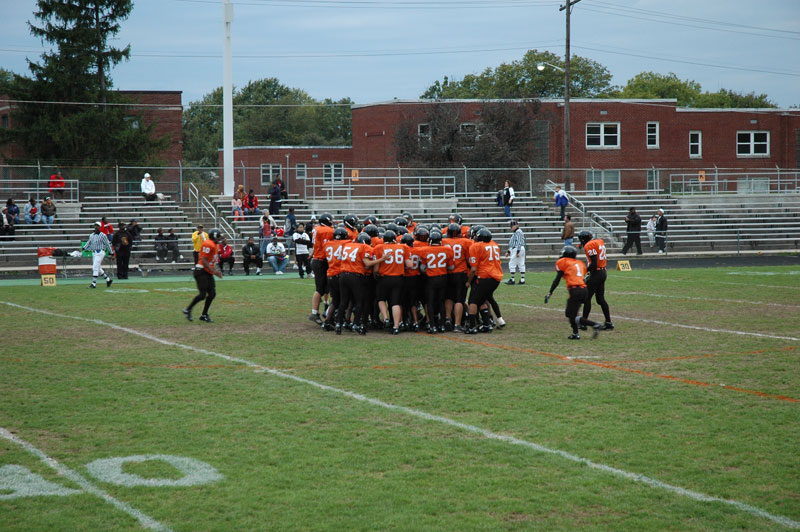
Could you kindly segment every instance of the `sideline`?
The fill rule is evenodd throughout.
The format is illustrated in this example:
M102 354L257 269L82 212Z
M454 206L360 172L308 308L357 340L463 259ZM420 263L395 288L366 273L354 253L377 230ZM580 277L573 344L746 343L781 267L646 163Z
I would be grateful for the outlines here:
M764 333L751 332L713 328L674 323L658 320L653 320L642 318L627 317L615 314L612 318L621 320L634 321L675 327L709 332L724 333L745 336L750 336L782 340L800 341L800 338L788 336L773 335ZM563 313L563 309L503 301L497 301L503 305L507 305L523 307L531 309Z
M558 456L572 462L584 465L590 468L655 488L659 488L696 501L721 503L758 517L764 518L789 528L800 529L800 522L785 516L770 513L757 507L736 500L720 498L666 483L650 477L593 461L561 450L547 447L525 440L493 432L474 425L465 424L449 418L402 406L392 404L357 393L338 388L260 365L251 361L200 348L163 339L144 332L96 319L74 316L38 309L0 300L1 304L35 313L97 324L103 327L115 329L165 345L220 358L245 365L259 372L290 380L386 409L403 413L418 418L443 424L490 439L524 447L537 452Z
M126 503L119 500L97 487L81 475L48 455L30 443L16 436L4 428L0 426L0 436L18 445L31 454L37 457L60 475L76 483L86 492L98 497L134 518L145 528L165 532L172 532L169 528Z

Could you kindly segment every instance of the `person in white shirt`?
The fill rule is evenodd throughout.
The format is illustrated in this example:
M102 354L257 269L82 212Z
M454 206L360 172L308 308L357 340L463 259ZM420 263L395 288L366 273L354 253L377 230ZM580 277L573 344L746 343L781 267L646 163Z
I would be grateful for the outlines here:
M271 241L266 248L266 254L267 260L272 267L276 275L283 275L287 264L289 262L284 245L278 241L278 236L273 236Z
M655 246L655 234L656 228L657 216L653 215L646 225L647 235L648 233L649 244L651 248Z
M141 192L143 196L146 201L153 201L157 199L156 191L154 182L153 182L149 173L145 173L143 178L141 182Z
M295 250L296 263L298 267L300 278L304 278L305 273L311 276L311 272L308 246L312 244L310 237L305 231L305 225L299 222L292 236L292 241L294 242Z

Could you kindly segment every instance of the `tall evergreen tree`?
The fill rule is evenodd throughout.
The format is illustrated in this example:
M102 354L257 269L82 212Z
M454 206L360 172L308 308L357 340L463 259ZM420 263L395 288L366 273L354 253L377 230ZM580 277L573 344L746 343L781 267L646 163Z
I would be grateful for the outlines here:
M153 139L153 124L146 125L129 107L103 105L127 103L121 95L110 91L113 84L108 72L114 65L129 57L130 47L116 48L109 45L109 39L120 31L120 22L128 17L132 9L132 0L38 0L34 15L38 22L29 24L31 33L53 47L43 54L39 62L27 61L32 77L16 75L0 89L13 99L21 101L12 113L13 128L3 131L0 141L17 143L29 159L66 163L86 163L141 162L152 161L155 154L165 146L165 139Z

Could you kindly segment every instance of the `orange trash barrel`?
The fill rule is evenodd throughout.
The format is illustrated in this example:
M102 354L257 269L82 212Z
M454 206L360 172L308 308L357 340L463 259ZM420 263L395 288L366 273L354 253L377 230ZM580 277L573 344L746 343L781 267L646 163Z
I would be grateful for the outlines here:
M43 275L52 274L56 274L56 268L57 264L56 260L53 256L53 251L56 249L52 247L45 247L41 248L38 248L38 265L39 273Z

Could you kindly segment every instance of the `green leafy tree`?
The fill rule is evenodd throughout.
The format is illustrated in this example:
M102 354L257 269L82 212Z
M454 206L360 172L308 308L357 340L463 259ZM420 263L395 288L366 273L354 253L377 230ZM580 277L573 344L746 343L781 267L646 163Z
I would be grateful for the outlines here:
M316 101L304 91L283 85L274 77L249 82L246 86L234 91L233 99L234 111L234 141L236 145L348 145L351 139L350 99ZM222 89L218 88L189 105L183 114L184 156L189 163L201 166L218 166L218 150L222 145L223 130Z
M777 106L764 94L742 94L734 91L723 89L717 92L703 92L700 84L692 80L681 80L675 73L663 74L648 71L640 73L630 79L627 83L615 96L623 98L675 98L679 106L702 108L766 108Z
M35 15L40 25L28 23L32 34L53 45L53 51L43 53L40 62L28 61L32 77L16 75L2 82L0 89L8 94L12 100L22 100L12 111L14 128L3 131L0 140L4 143L14 142L22 148L27 158L48 161L99 164L118 161L135 162L151 161L166 144L166 139L155 139L153 135L154 124L147 125L126 106L96 105L104 103L129 103L120 94L109 91L113 84L109 76L109 69L130 55L129 45L122 49L111 47L108 42L120 30L120 22L127 18L132 8L131 0L38 0Z
M564 73L549 66L540 71L537 67L539 64L550 63L562 68L564 64L560 57L548 51L528 50L520 60L502 64L495 68L487 68L479 74L469 74L460 80L451 80L446 77L430 86L420 97L430 99L457 99L461 98L476 99L547 98L563 98L564 84ZM571 97L601 97L609 94L615 89L611 85L611 75L607 68L592 60L575 55L571 60Z

